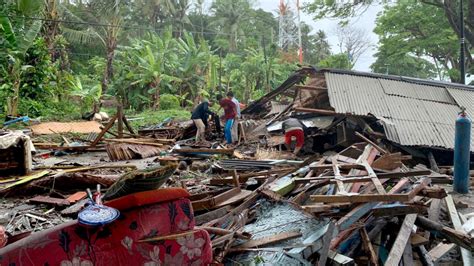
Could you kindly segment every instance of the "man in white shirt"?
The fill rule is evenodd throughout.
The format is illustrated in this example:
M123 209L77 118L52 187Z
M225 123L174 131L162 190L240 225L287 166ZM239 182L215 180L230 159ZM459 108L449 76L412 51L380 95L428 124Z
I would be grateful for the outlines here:
M233 143L238 142L238 126L239 122L238 119L240 119L241 113L240 107L240 103L235 97L233 92L231 91L230 90L227 94L227 97L232 100L236 107L236 117L234 122L232 128L231 132L232 138Z

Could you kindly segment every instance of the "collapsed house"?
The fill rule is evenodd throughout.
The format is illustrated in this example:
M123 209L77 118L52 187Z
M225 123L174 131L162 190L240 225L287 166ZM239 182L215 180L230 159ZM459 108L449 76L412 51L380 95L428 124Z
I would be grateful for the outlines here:
M290 115L301 118L305 121L313 121L313 136L314 140L312 149L318 151L330 150L336 146L346 147L358 139L354 131L367 134L416 157L426 158L428 152L433 152L436 158L447 164L452 164L452 155L442 152L454 149L454 127L457 116L464 108L468 114L474 114L474 87L451 83L396 76L332 69L316 69L309 66L297 71L278 88L248 106L242 113L251 118L266 118L269 132L280 118ZM474 141L471 141L471 150L474 150ZM328 138L328 134L334 134L332 138Z

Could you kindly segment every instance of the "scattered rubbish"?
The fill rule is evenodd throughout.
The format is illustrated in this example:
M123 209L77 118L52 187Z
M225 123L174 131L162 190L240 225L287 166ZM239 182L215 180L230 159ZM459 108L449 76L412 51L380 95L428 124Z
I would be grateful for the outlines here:
M6 131L0 133L0 192L5 199L0 204L0 227L0 259L19 265L25 261L24 252L31 252L38 264L57 264L77 257L77 262L93 260L93 264L120 264L117 258L128 256L140 264L201 264L223 264L328 265L432 265L457 260L469 265L474 249L474 202L468 197L451 194L453 182L452 142L454 135L454 119L467 91L462 86L382 75L303 67L280 86L242 110L242 116L236 124L237 138L225 145L218 116L209 121L204 140L195 141L196 129L192 121L176 121L171 118L144 128L132 129L120 106L103 126L97 122L45 123L32 126L33 144L24 132ZM290 118L301 121L297 135L304 138L303 147L284 134L282 122ZM105 263L103 257L88 257L86 250L100 250L106 247L117 255ZM409 104L423 107L423 114L404 111ZM427 89L427 94L414 93L413 87ZM98 186L95 193L86 193L87 188ZM32 251L44 239L51 241ZM67 132L85 132L68 136ZM171 260L170 251L178 262ZM435 132L445 132L435 137Z

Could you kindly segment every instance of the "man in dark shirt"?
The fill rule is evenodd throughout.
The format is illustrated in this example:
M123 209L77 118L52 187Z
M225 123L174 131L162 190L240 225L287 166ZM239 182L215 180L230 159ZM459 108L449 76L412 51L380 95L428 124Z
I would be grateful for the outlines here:
M213 112L209 110L209 106L213 106L211 105L213 104L206 99L196 107L192 113L191 119L192 119L197 129L196 138L196 142L203 141L205 141L205 129L207 126L207 122L209 115L213 115Z
M227 144L232 144L232 128L236 114L236 107L234 103L231 99L227 98L223 98L222 95L217 95L217 99L220 105L224 110L224 115L225 123L224 134Z
M296 144L294 152L296 156L304 145L304 127L305 127L302 123L302 122L297 119L293 118L290 118L282 122L282 128L285 135L285 144L288 150L292 149L291 148L292 137L296 137Z

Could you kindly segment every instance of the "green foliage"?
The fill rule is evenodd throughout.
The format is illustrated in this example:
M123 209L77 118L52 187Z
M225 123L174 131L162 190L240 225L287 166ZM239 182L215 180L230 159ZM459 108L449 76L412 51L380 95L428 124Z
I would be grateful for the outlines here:
M458 71L452 71L453 67L457 67L459 58L458 43L456 34L451 28L441 9L431 6L415 2L406 3L400 2L393 6L386 6L383 13L377 19L377 25L374 31L379 35L380 43L379 50L376 55L377 61L372 65L372 69L376 72L386 72L388 67L390 74L404 75L425 78L433 78L437 75L442 79L447 76L454 82L459 81L460 76ZM429 62L426 58L430 58L435 64ZM438 65L438 70L434 65Z
M130 121L132 127L137 128L158 124L162 122L166 119L170 117L179 121L189 120L191 116L191 112L183 109L178 109L164 110L154 111L150 109L137 113L128 113L127 116L130 117L136 117L140 119Z
M347 54L335 54L337 55L332 55L319 62L318 67L325 68L345 69L350 70L353 66Z
M179 109L180 105L180 101L179 101L178 97L175 96L170 94L162 94L160 100L160 104L161 110Z

